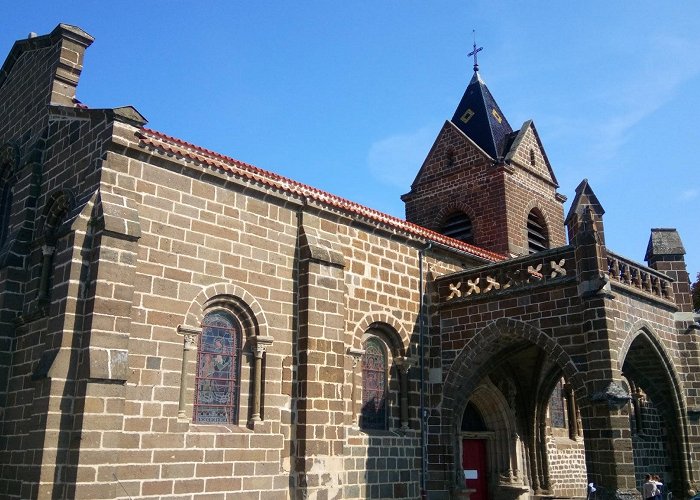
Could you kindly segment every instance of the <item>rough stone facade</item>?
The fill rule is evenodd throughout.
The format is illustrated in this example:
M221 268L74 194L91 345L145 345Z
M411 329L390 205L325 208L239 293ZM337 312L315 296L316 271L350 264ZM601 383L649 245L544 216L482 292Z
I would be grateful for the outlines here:
M662 474L676 496L698 488L700 447L697 323L692 313L682 245L674 230L653 230L645 267L615 254L604 246L602 208L587 183L581 184L566 222L570 240L566 245L562 197L534 126L530 121L510 138L508 155L494 160L452 123L447 121L406 199L408 223L146 128L144 118L133 108L89 109L74 98L84 52L93 39L79 28L60 24L51 34L17 41L0 72L0 317L0 495L4 498L260 498L465 498L586 497L586 483L596 482L600 497L633 497L649 467ZM464 448L472 441L485 442L486 492L464 484ZM446 215L463 210L474 223L474 245L439 234ZM528 255L527 216L535 208L546 223L547 250ZM211 350L209 338L232 343L230 349ZM553 394L562 399L558 415L550 403ZM213 323L212 317L232 318L231 323Z

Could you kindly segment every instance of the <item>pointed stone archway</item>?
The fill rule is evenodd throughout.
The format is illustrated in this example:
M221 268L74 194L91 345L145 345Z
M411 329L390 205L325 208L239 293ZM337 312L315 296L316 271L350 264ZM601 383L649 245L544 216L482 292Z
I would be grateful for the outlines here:
M564 377L579 400L586 398L583 377L572 359L556 341L538 329L524 322L512 319L502 318L491 323L474 335L459 353L445 378L442 403L442 431L439 441L443 449L449 450L444 458L452 470L452 490L463 490L464 476L461 467L461 447L456 445L462 436L462 417L469 402L489 412L488 421L484 422L492 436L489 448L495 456L489 457L489 472L490 498L499 499L523 498L533 493L545 493L548 486L543 479L547 477L546 453L540 430L544 413L536 410L548 402L555 378Z
M515 387L510 377L499 378L499 388L487 375L471 394L461 422L460 429L461 443L472 440L479 440L485 442L485 471L480 471L486 475L485 487L487 491L500 497L512 498L528 492L527 479L524 474L526 459L524 444L518 430L515 407ZM468 418L473 412L481 419L475 426L473 418ZM463 465L465 456L461 456L459 464ZM459 450L463 453L464 447L459 445Z
M660 474L666 486L666 492L672 491L674 495L689 496L693 482L688 433L687 410L679 375L675 370L669 356L652 328L645 323L636 325L626 340L620 355L621 370L627 380L632 395L630 424L632 437L635 477L638 484L642 484L644 475L650 472Z

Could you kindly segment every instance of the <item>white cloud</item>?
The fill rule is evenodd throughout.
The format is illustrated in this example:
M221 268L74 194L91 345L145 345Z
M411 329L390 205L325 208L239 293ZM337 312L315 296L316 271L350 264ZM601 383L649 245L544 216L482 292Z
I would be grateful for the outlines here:
M700 190L696 189L689 189L681 192L679 198L683 201L687 201L695 199L700 195Z
M598 128L598 154L607 157L614 155L625 141L629 132L639 123L675 97L678 90L685 82L695 77L700 71L700 60L697 56L700 49L697 43L690 42L674 36L657 36L650 40L643 67L640 71L628 74L624 81L610 82L611 87L603 98L607 105L604 109L611 111Z
M413 132L392 135L374 142L371 146L368 153L367 162L370 171L374 177L383 183L406 190L414 179L439 131L439 127L430 125Z

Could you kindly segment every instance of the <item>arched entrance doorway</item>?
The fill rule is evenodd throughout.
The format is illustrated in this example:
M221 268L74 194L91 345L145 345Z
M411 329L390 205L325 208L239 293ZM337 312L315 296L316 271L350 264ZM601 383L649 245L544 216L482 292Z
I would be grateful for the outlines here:
M501 387L496 387L488 376L479 385L471 395L463 414L460 430L462 455L461 462L465 477L465 486L469 491L471 500L486 500L494 495L503 496L503 490L506 486L511 490L509 496L524 494L529 491L523 474L525 458L523 443L517 430L516 413L507 400L508 395L515 395L515 390L510 379L500 379Z
M460 352L451 367L444 385L443 402L450 407L443 410L446 423L452 418L455 488L464 491L473 499L513 500L527 498L532 495L565 496L586 496L586 471L583 439L577 431L578 419L574 395L577 389L581 394L584 390L576 367L562 348L552 339L527 324L511 320L499 320L475 335ZM574 432L553 433L550 407L553 393L559 390L565 415L570 408L572 414L564 420L574 426Z
M685 496L691 484L687 434L685 403L681 395L679 379L662 346L652 331L646 327L633 334L622 364L622 372L631 395L630 426L632 437L635 477L638 487L644 482L644 474L649 473L660 475L664 484L664 493L671 492L678 496Z

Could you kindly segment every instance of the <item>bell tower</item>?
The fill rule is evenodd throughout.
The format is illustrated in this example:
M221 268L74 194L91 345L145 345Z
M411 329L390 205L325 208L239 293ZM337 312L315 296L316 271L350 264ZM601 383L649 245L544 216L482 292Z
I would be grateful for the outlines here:
M533 122L528 119L519 130L514 131L480 75L477 60L478 49L474 43L474 73L451 119L445 122L407 194L403 195L407 220L455 238L504 255L518 256L564 245L566 241L564 223L563 202L567 199L557 192L558 184Z

